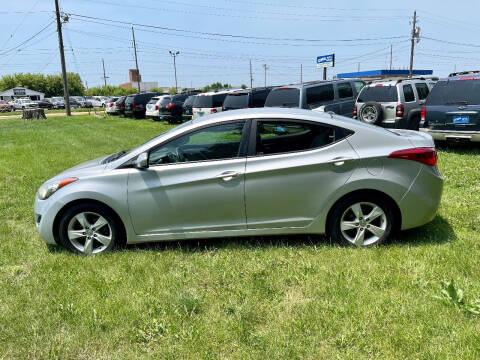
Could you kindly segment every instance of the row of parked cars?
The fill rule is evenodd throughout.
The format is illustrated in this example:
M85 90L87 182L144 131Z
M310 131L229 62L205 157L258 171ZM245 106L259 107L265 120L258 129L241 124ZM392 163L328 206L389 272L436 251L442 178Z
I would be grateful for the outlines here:
M52 97L50 98L45 98L41 100L32 100L29 98L21 98L10 101L0 100L0 112L8 112L33 108L52 109L65 109L65 101L63 97ZM106 103L111 101L112 97L100 96L70 96L70 104L71 108L98 108L105 107Z
M122 98L106 107L113 112L122 113L128 116L141 117L180 123L187 115L195 118L223 111L246 108L275 107L309 109L314 111L327 112L354 118L367 123L388 128L416 130L431 134L434 139L461 142L480 142L480 70L450 74L446 79L428 78L415 78L373 81L369 83L359 79L321 81L275 87L244 89L225 89L205 93L193 92L174 95L151 93L137 94Z

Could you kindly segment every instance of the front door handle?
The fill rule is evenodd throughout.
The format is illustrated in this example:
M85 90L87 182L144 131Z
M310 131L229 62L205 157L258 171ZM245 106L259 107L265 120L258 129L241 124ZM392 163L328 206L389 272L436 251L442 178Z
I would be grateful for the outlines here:
M235 178L241 175L242 173L235 171L226 171L214 177L221 179L225 181L230 181Z
M337 157L325 162L327 163L331 163L335 165L336 166L342 166L347 161L353 160L353 158L347 157Z

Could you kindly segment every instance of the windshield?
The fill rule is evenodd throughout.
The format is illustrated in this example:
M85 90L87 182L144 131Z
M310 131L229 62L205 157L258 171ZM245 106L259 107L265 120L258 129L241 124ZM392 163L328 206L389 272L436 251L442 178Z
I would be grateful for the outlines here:
M265 103L265 107L299 107L300 91L298 88L279 88L271 91L268 96Z
M357 101L363 103L371 101L380 102L394 102L398 101L398 97L397 90L396 86L369 86L363 88L359 96Z
M228 95L224 101L223 106L224 108L233 109L240 109L248 107L248 93L243 93L239 94L234 94Z
M480 105L480 80L452 80L450 81L440 81L434 86L427 98L426 105L456 105L460 104L469 105Z
M212 108L213 101L212 100L212 96L197 96L195 99L193 106L193 107L198 108Z

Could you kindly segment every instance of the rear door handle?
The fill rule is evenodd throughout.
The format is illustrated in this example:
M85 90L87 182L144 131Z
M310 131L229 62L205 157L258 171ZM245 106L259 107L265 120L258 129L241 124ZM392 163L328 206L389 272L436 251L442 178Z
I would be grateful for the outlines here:
M326 162L326 163L333 164L336 166L342 166L347 161L353 160L353 158L347 157L336 157Z
M215 178L217 178L221 179L225 181L230 181L235 178L241 175L242 173L235 171L227 171L215 176Z

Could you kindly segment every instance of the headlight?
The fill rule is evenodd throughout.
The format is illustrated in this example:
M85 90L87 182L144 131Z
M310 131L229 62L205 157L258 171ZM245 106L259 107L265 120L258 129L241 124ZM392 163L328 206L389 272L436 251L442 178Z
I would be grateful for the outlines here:
M41 200L44 200L48 198L54 193L61 188L65 186L78 180L78 178L67 178L51 183L47 183L42 185L39 189L37 193L37 197Z

